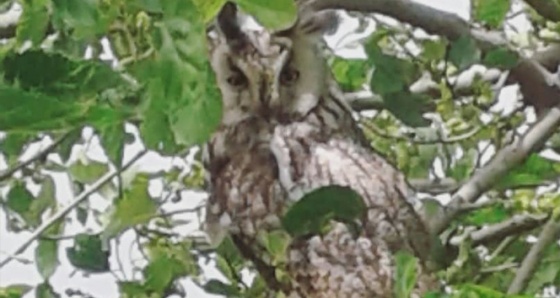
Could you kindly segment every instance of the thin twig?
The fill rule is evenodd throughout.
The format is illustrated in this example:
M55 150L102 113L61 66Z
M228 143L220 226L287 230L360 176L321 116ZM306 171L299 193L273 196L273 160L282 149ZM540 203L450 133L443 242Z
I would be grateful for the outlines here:
M65 134L57 139L51 144L41 151L36 154L32 157L26 160L21 162L1 173L0 174L0 181L3 181L12 177L14 173L28 166L34 162L44 158L49 154L69 136L69 133L65 133Z
M147 150L143 150L135 155L129 162L124 165L120 171L117 170L107 173L94 183L93 183L89 189L85 190L74 199L69 205L58 211L55 215L50 218L34 231L16 250L0 263L0 268L6 265L13 260L15 256L24 252L26 248L42 235L48 228L68 214L72 210L89 197L93 193L95 192L121 172L125 170L135 163L139 159L144 156Z
M508 294L519 294L525 289L538 266L542 258L545 249L560 237L560 222L556 217L552 216L543 228L536 243L531 248L527 255L525 257L519 269L517 270L516 275L508 290Z
M491 225L482 229L470 233L473 246L484 245L489 242L500 241L508 236L517 235L521 233L529 231L543 224L548 219L548 215L533 215L527 214L525 215L516 215L509 219L499 223ZM462 237L455 237L451 239L450 243L454 245L459 245Z

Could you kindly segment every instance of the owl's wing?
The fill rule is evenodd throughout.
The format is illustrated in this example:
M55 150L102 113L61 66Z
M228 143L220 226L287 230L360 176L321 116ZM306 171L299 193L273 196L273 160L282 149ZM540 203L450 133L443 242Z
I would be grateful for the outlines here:
M427 229L407 198L408 189L403 175L379 155L344 136L322 136L320 130L302 122L276 127L271 144L271 149L275 155L279 170L279 180L291 200L297 200L307 193L324 186L333 185L347 186L353 189L363 197L367 208L367 220L358 239L353 239L343 224L338 225L326 235L314 237L291 253L297 260L292 259L294 268L301 268L294 275L306 275L308 279L314 279L313 291L320 291L322 276L329 276L328 286L362 293L365 286L368 294L374 294L381 298L388 293L387 288L391 288L392 272L391 267L392 259L391 255L400 250L410 251L422 260L429 257L431 243ZM301 260L309 260L304 270ZM346 295L345 292L332 292L337 295ZM343 260L335 264L333 260ZM342 279L338 284L335 278Z

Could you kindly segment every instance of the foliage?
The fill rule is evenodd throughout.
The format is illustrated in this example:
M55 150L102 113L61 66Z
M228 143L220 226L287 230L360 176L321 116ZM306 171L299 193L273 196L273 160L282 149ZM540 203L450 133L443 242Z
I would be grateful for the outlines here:
M63 264L92 278L105 274L115 274L120 297L162 297L184 293L180 284L189 279L209 293L232 297L261 297L268 290L260 275L249 281L240 272L255 271L242 257L229 237L213 250L200 245L195 236L185 233L184 224L191 224L180 213L193 214L200 209L177 208L187 204L185 192L201 188L203 175L197 154L190 165L176 165L161 172L124 166L137 146L145 146L153 157L181 159L206 140L219 124L222 106L206 53L205 30L225 0L20 0L22 11L16 30L0 44L0 198L2 231L20 240L48 223L48 229L34 239L33 263L42 282L0 284L0 297L20 297L34 290L37 297L61 297L61 291L75 291L71 285L56 286L52 283ZM496 108L500 83L478 74L464 86L456 78L472 71L473 64L507 71L519 64L519 52L533 51L550 36L558 40L558 22L545 21L538 11L523 5L524 12L534 27L534 32L516 34L512 43L487 50L469 36L458 36L454 41L438 36L416 35L408 26L395 26L375 17L359 16L360 23L375 22L378 26L362 42L366 58L346 58L328 53L331 70L345 93L371 89L380 100L373 113L362 114L361 124L374 149L382 153L411 180L428 181L430 176L462 183L477 172L493 154L507 145L513 128L527 124L529 114L523 109ZM536 151L498 181L484 196L492 202L457 218L440 237L445 241L462 235L460 243L449 244L457 255L452 265L439 271L438 276L450 285L451 293L430 293L425 297L503 297L532 244L526 241L527 235L538 236L539 226L510 236L474 245L469 233L520 215L559 213L560 199L557 190L560 163ZM324 232L331 220L343 221L353 229L360 229L355 221L366 209L356 191L336 185L313 191L293 205L282 220L282 230L259 234L259 240L275 265L284 261L290 239ZM292 0L235 0L237 4L267 28L284 29L295 22L296 8ZM506 31L513 0L472 0L472 27ZM548 245L524 293L532 297L551 285L560 285L560 247ZM408 297L417 274L415 270L418 260L404 253L396 255L396 296ZM49 221L69 204L62 196L76 197L114 169L122 172L114 179L97 188L58 220ZM122 239L128 239L139 260L122 266ZM200 265L212 259L223 279L207 278ZM540 149L558 149L559 133ZM431 84L416 86L428 76ZM106 59L106 52L111 52L114 59ZM100 150L92 155L90 146ZM0 262L6 257L2 247ZM45 152L30 158L30 153Z

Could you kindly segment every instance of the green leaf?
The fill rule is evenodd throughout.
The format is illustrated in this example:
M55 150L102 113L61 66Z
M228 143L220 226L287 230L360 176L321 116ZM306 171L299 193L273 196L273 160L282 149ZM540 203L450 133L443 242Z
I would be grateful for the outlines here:
M75 125L83 119L84 108L75 103L65 102L56 98L33 92L28 92L18 88L0 85L0 130L7 132L13 131L20 133L48 130L60 129Z
M156 213L158 207L155 201L150 196L148 192L148 178L143 175L137 175L132 183L131 188L125 191L122 198L116 200L114 209L110 216L109 222L102 234L103 239L108 239L113 237L125 230L135 225L147 223Z
M262 231L259 236L260 241L264 247L270 255L274 264L285 261L287 250L291 241L290 237L285 231L279 230L268 232Z
M25 40L30 40L34 46L38 46L46 36L49 19L49 14L48 7L51 1L45 0L25 0L23 3L23 12L18 21L18 25L16 31L16 36L19 44L22 44Z
M138 282L124 281L119 281L117 282L119 289L119 293L121 294L120 298L150 298L150 295L149 295L147 290L142 284Z
M168 241L153 241L148 245L150 263L144 268L143 272L145 280L144 286L148 289L160 294L164 293L172 284L178 278L190 275L198 274L199 270L197 263L189 252L191 248L189 243L183 242L173 244Z
M426 39L421 42L423 50L422 51L421 56L429 61L439 61L444 59L446 51L447 43L442 39L438 39L434 40L430 39Z
M110 65L94 60L79 60L71 59L58 53L48 53L41 50L29 50L22 53L12 53L5 58L2 62L2 66L5 80L11 84L16 84L26 90L36 90L54 96L60 100L64 99L66 105L75 104L77 99L97 96L99 92L112 87L116 87L126 83L117 72L112 69ZM48 69L49 71L40 72L36 69Z
M99 128L99 132L100 140L105 152L109 159L117 168L121 168L124 151L125 140L126 138L125 125L124 120L123 122L113 123L109 125L104 125Z
M476 0L473 2L474 8L474 16L475 20L480 21L490 26L495 28L500 26L503 22L510 8L510 0Z
M367 63L361 59L344 59L337 57L335 57L332 63L331 67L334 77L344 92L353 91L360 89L366 81Z
M295 23L297 15L297 8L294 1L290 0L277 0L273 1L263 0L236 0L240 7L254 17L262 25L270 29L279 30L288 28Z
M142 138L148 148L167 154L177 152L177 143L189 146L205 142L219 123L221 116L221 102L212 71L208 62L205 39L205 26L191 1L170 0L162 2L164 17L153 32L154 47L157 53L151 60L144 61L135 68L136 75L145 83L145 90L142 110L144 121L140 129Z
M371 78L370 85L373 92L382 95L390 94L408 90L408 87L418 79L420 74L417 67L413 62L382 53L381 49L370 41L366 46L366 53L367 51L369 61L374 65L374 71Z
M82 133L82 127L78 127L80 128L72 129L65 138L57 147L57 151L60 155L62 162L67 162L71 155L73 146L81 139Z
M399 251L395 256L396 270L395 281L395 292L397 298L406 298L410 296L415 286L417 275L416 271L418 260L413 256L403 251Z
M35 257L37 268L44 280L48 280L52 275L55 271L59 264L58 257L58 244L56 240L44 239L38 240L38 244L35 250Z
M296 237L311 234L322 234L329 223L330 220L335 220L350 224L365 212L365 205L361 196L351 188L347 187L333 185L319 188L305 195L287 211L282 220L282 224L284 228L292 237Z
M46 175L41 186L41 189L36 198L32 203L27 214L25 216L27 223L33 227L37 227L42 222L41 219L44 212L49 208L56 209L56 199L55 194L56 190L56 186L53 179L50 175Z
M53 288L48 282L43 282L45 283L39 284L36 288L36 293L35 297L38 298L60 298L61 296L57 293L55 292Z
M430 125L430 121L423 117L423 114L429 101L427 96L420 94L411 93L407 91L402 91L383 95L383 101L387 110L406 125L413 127L424 127Z
M8 164L12 164L12 163L17 161L17 157L21 154L24 147L34 136L34 134L22 133L8 133L0 142L0 152L5 155L8 160Z
M241 294L240 293L239 289L235 286L230 284L227 284L223 282L216 279L211 279L203 285L203 289L208 293L210 294L221 295L227 297L237 297Z
M537 154L532 154L526 159L524 163L511 170L494 185L495 189L506 189L518 187L529 187L542 184L547 181L556 179L560 171L560 163L540 156Z
M226 2L228 0L193 0L194 4L195 4L202 15L203 17L203 21L206 23L210 22L219 12L221 8Z
M102 176L107 173L109 169L108 165L97 161L91 160L87 161L87 164L86 164L80 160L78 160L69 167L69 171L75 181L86 184L91 184L95 182Z
M29 211L35 199L31 193L22 182L17 182L10 190L7 195L7 200L6 204L8 208L15 212L24 218Z
M486 66L499 68L502 69L511 69L517 65L519 59L516 53L505 48L498 48L490 51L486 53L483 59L483 62Z
M20 298L32 289L32 287L28 285L22 284L13 284L15 285L10 285L6 287L0 287L0 297L5 298Z
M468 214L465 219L465 223L466 223L478 226L482 226L486 224L490 224L497 223L501 222L509 218L511 215L509 211L501 205L497 205L486 208L479 209Z
M63 31L71 31L73 36L79 39L88 39L93 38L107 32L109 26L112 20L116 15L117 11L115 7L108 6L98 0L84 0L80 1L66 0L52 0L54 5L52 19L56 29Z
M474 64L480 61L481 52L478 48L474 40L468 36L463 36L458 39L452 42L449 50L448 57L451 62L460 70L465 69Z
M109 263L109 251L104 251L103 248L102 241L98 235L79 234L74 239L74 245L66 249L67 256L71 264L77 268L89 272L108 272L110 268Z

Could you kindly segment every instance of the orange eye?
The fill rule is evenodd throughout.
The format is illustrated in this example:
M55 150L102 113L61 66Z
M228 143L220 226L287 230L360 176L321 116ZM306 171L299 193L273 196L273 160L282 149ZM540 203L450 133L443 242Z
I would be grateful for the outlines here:
M297 81L299 77L299 71L298 71L294 69L285 69L281 74L280 80L282 84L291 84Z
M231 86L239 88L239 87L243 87L247 85L247 78L239 71L233 71L232 75L229 77L227 79L228 84L232 85Z

